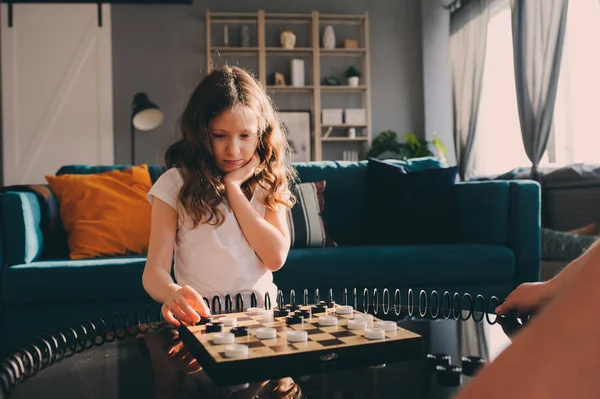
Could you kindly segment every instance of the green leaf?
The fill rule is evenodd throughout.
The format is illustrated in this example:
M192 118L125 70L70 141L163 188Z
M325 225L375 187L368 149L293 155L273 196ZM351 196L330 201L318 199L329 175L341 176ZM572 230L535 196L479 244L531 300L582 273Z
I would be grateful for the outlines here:
M439 158L444 162L446 162L446 157L447 149L445 145L441 142L437 133L434 133L433 144L435 148Z
M391 130L387 130L382 132L373 140L372 145L367 153L367 157L376 157L385 152L390 152L398 155L399 158L405 160L413 158L435 156L429 147L432 144L439 158L445 162L445 158L446 148L437 135L437 133L434 134L434 139L430 142L418 138L415 134L407 133L403 136L405 143L400 143L397 141L398 137L397 133Z

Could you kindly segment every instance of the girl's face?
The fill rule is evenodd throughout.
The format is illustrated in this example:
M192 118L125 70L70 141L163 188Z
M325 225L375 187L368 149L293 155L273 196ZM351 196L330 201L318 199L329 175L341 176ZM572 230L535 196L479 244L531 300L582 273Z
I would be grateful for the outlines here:
M246 106L240 106L232 109L228 109L222 112L211 120L209 129L212 148L217 167L225 174L240 168L250 161L258 147L258 120L254 112Z

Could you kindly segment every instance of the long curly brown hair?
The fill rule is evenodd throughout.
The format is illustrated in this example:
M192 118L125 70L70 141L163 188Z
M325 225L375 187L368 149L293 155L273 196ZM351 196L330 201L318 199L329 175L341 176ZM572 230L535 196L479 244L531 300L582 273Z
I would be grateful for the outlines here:
M260 163L256 175L243 184L242 188L248 195L252 195L259 184L265 191L263 202L268 209L275 210L280 206L291 208L296 198L289 193L289 186L296 177L296 173L290 162L290 148L270 98L266 94L264 88L246 71L238 67L225 65L215 69L202 80L196 88L179 120L179 127L183 137L168 148L165 155L166 168L176 167L180 169L183 180L183 185L179 194L179 202L190 217L196 227L200 222L216 226L223 224L224 215L218 207L225 197L224 175L217 166L213 154L210 137L210 121L224 111L239 106L245 106L252 110L259 119L258 145L257 152L260 158Z

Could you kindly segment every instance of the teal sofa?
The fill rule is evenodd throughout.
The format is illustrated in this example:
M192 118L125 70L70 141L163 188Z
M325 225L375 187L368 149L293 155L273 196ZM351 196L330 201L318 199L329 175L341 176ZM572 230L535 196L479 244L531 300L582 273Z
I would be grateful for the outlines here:
M286 294L292 288L299 299L303 289L320 289L322 299L330 287L338 297L345 287L351 292L353 288L423 289L478 294L503 298L517 285L526 281L538 281L540 272L540 189L537 183L526 181L494 181L457 183L460 245L384 246L361 246L359 241L360 219L364 197L366 162L324 162L294 164L302 182L326 180L324 219L328 231L337 243L338 247L299 249L292 249L284 267L273 275L276 283ZM0 195L2 246L1 292L2 350L10 350L40 334L50 332L80 321L146 307L154 303L144 290L140 281L146 258L136 256L75 261L68 259L65 233L60 229L58 205L48 191L44 200L28 186L6 187ZM95 167L75 165L62 167L57 173L96 173L128 165ZM153 182L165 170L162 166L150 166Z

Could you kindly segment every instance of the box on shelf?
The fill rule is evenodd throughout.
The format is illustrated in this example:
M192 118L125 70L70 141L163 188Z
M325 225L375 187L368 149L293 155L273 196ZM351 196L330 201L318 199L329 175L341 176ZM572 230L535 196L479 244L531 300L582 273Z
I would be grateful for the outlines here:
M358 40L346 39L344 41L344 48L351 49L357 49L359 48L359 44Z
M343 110L341 109L322 109L322 125L331 125L342 124L342 120Z
M366 117L366 109L362 108L358 108L354 109L344 109L344 123L349 124L367 124Z

